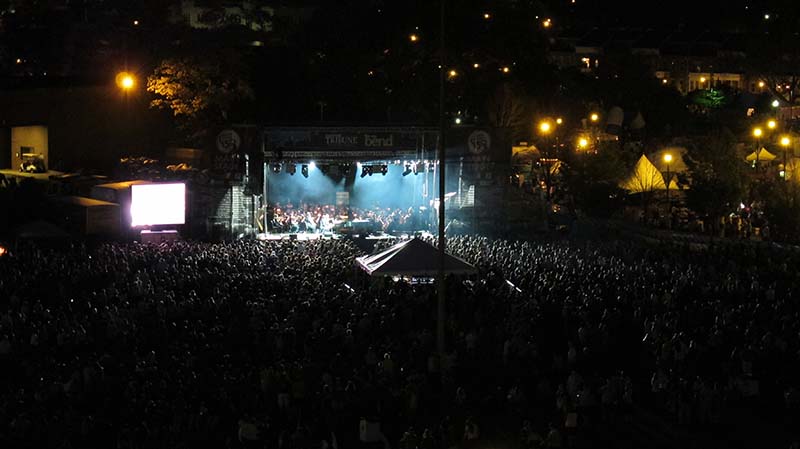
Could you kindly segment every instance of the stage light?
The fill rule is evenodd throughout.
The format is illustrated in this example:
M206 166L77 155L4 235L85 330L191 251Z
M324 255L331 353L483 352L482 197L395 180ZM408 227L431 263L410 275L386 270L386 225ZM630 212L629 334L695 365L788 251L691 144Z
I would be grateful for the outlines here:
M301 172L304 177L307 178L308 178L309 166L310 165L304 164L303 164L301 168Z
M341 164L340 167L340 172L344 175L349 175L351 167L350 168L350 164Z
M380 170L382 175L384 176L387 174L388 170L388 165L384 164L380 166Z
M372 167L367 165L362 165L362 169L360 177L363 178L368 175L371 176L372 174Z
M402 172L402 176L406 176L412 173L412 167L410 163L405 163L405 169L403 173Z
M314 171L317 167L315 162L313 161L312 161L308 164L309 170Z
M274 163L271 168L272 168L273 173L280 173L281 169L281 164L279 163Z
M296 165L292 163L291 164L287 164L286 168L286 172L293 176L296 172Z
M417 175L419 172L419 164L418 162L414 162L412 165L414 175Z

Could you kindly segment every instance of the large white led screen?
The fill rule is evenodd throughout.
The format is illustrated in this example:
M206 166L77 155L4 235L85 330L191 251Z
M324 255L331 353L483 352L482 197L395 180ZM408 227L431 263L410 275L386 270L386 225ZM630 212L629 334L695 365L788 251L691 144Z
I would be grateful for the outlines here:
M131 186L131 226L185 224L185 184L181 183L173 184L144 184Z

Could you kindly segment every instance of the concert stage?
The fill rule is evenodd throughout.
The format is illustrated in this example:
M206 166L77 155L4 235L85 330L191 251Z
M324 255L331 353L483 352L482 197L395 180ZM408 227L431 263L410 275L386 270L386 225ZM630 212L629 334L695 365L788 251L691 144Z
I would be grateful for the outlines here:
M384 234L369 235L364 237L353 237L335 233L263 233L257 234L257 240L264 241L287 240L307 241L310 240L336 240L344 238L350 238L376 241L385 240L394 240L399 239L404 240L414 236L427 237L432 237L431 233L426 231L410 234L405 233L396 235Z

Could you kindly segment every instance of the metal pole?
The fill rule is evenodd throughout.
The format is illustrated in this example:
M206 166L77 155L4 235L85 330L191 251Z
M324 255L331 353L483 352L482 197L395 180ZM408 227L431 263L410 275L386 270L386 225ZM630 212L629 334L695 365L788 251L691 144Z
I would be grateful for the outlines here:
M263 229L265 234L268 234L268 186L268 176L269 166L266 152L264 131L262 131L261 137L263 160L263 177L262 194L263 220Z
M440 0L440 40L439 44L440 58L439 101L439 195L438 226L439 259L438 274L437 335L437 347L439 355L440 369L441 374L444 375L445 335L446 293L444 264L446 248L445 231L445 150L446 146L445 125L445 73L446 69L445 46L445 0Z
M670 172L670 163L667 163L667 173L666 190L666 194L668 206L667 215L668 225L668 229L671 229L671 211L670 188L670 183L671 179Z

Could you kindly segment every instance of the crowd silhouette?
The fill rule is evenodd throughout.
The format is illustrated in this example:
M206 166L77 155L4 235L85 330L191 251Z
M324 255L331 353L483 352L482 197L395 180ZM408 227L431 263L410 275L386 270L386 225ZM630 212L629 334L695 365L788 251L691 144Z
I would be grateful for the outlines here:
M462 235L448 239L448 251L478 266L479 276L447 279L447 353L440 361L435 345L436 293L433 286L367 278L353 267L359 250L348 240L205 243L76 245L64 251L22 246L0 261L0 447L117 448L207 447L314 448L390 447L430 449L473 448L500 441L512 447L604 447L644 409L687 429L722 428L733 424L728 410L743 405L772 419L798 416L800 369L800 309L793 294L798 288L797 257L738 244L693 252L689 247L616 241L517 242ZM789 445L780 434L773 436L777 448Z

